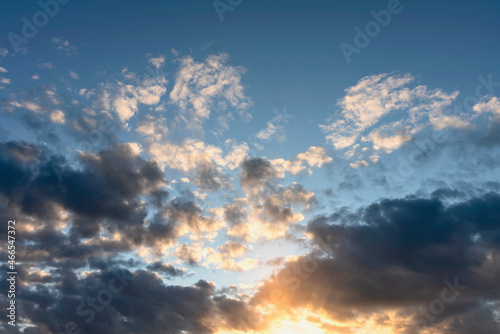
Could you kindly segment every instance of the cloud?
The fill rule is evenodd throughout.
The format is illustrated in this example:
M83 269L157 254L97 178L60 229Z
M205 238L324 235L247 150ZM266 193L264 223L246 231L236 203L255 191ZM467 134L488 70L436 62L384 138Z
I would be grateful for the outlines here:
M240 182L243 187L250 187L263 185L269 179L274 178L278 176L277 171L268 160L260 158L251 158L243 161L241 168Z
M3 77L0 77L0 89L5 89L5 85L9 85L11 83L11 79Z
M148 114L143 119L139 121L134 131L145 136L152 137L156 141L160 140L168 133L168 129L166 119L163 117L158 117Z
M72 78L76 80L80 79L79 78L79 76L76 72L72 71L69 71L69 74L71 77Z
M308 233L317 248L307 256L290 262L262 286L254 297L253 303L276 306L286 313L307 306L312 307L315 313L325 314L339 325L347 325L350 329L370 327L374 315L388 318L387 322L378 324L374 328L387 333L419 333L418 325L424 322L437 333L464 333L473 328L485 332L495 332L499 325L494 321L493 306L500 301L499 284L495 278L499 273L498 259L500 255L498 218L500 205L500 194L490 193L478 197L447 205L438 197L429 199L412 196L402 199L385 199L356 211L338 211L326 216L318 216L308 223ZM446 281L462 286L460 295L445 306L443 312L431 314L432 321L426 321L421 310L441 295L441 291L447 287ZM296 270L302 268L301 274ZM467 323L460 319L468 319Z
M53 123L64 124L65 122L65 114L60 110L55 110L55 111L51 113L49 118Z
M303 164L306 163L311 167L322 167L324 164L329 163L334 160L326 155L326 151L321 147L311 146L307 151L303 153L299 153L294 159L290 160L286 160L281 158L270 160L271 165L275 167L279 178L285 178L285 171L294 175L303 172L308 172L309 174L313 174L312 170L309 169Z
M213 111L224 111L230 109L248 118L247 110L252 104L250 99L245 96L243 87L241 84L241 76L245 71L240 67L234 67L226 64L229 56L226 54L208 56L204 63L197 62L190 56L185 57L180 60L180 68L177 73L174 87L170 94L170 102L178 107L181 110L180 119L187 123L189 127L195 129L200 127L202 122L208 119Z
M160 277L153 272L138 270L133 272L113 266L105 266L99 271L91 272L82 278L65 269L52 270L53 282L58 282L57 286L50 291L36 285L31 290L23 289L20 294L23 299L25 315L30 321L31 327L27 333L37 333L36 328L44 332L58 333L65 332L65 327L69 323L83 332L100 334L119 333L125 330L130 333L161 332L168 328L169 333L178 334L189 332L211 334L218 329L249 328L240 323L240 317L255 313L252 309L242 301L217 294L214 283L201 280L190 286L165 285ZM94 300L95 309L90 305ZM1 296L3 303L6 297ZM98 301L105 301L104 305Z
M168 263L155 262L150 265L147 266L146 269L157 272L161 274L165 275L169 278L171 278L185 275L185 270L176 268L172 265L173 264Z
M6 57L9 52L8 49L0 48L0 62L1 60L1 59Z
M363 78L355 85L346 89L346 95L338 101L339 111L328 123L320 126L326 135L327 140L337 149L346 149L358 144L366 147L370 150L390 152L400 147L412 139L414 135L427 126L431 126L435 129L441 130L449 128L456 128L461 129L469 126L472 115L467 116L446 114L458 96L459 92L446 93L439 89L430 90L427 86L421 85L414 87L410 86L416 79L410 74L386 74L368 76Z
M187 199L176 198L168 205L162 213L162 216L173 224L178 235L183 236L189 235L192 240L198 240L203 239L212 240L217 236L219 231L223 226L223 222L219 221L208 215L204 215L202 208L192 201Z
M229 241L224 244L220 246L215 249L209 248L208 251L209 253L206 258L206 265L214 265L216 268L225 270L234 271L247 271L252 269L256 267L258 263L256 259L247 258L239 261L235 261L235 259L243 256L252 249L251 247L247 247L241 244Z
M155 106L159 104L162 98L166 93L166 88L167 80L161 75L154 78L147 75L139 77L134 73L128 71L126 68L122 71L123 81L110 82L102 83L100 89L96 91L92 90L86 93L87 97L93 97L95 108L107 113L114 112L122 123L126 124L139 110L139 105L151 106Z
M229 145L225 153L222 148L212 145L208 145L201 141L194 139L187 139L178 145L170 142L152 142L147 147L147 152L161 164L170 168L189 173L188 177L194 181L192 182L203 190L214 191L226 186L229 180L224 172L238 168L247 155L248 147L246 144L233 144Z
M484 100L477 103L473 108L474 111L480 114L485 113L491 113L495 115L496 117L500 116L500 100L496 97L492 97L488 100L484 99Z
M59 53L66 56L70 57L71 56L76 52L76 47L72 46L70 42L69 41L54 37L52 40L52 44L54 44Z
M9 204L19 207L22 213L41 219L47 219L61 217L61 211L71 212L72 216L71 233L77 236L93 237L98 234L105 219L113 229L113 222L121 224L121 232L135 228L138 233L145 233L142 226L146 213L144 207L138 199L139 196L162 186L165 182L163 174L156 163L140 158L134 144L120 144L102 151L97 154L86 153L81 156L82 170L74 170L67 165L64 158L53 156L48 156L44 150L36 146L24 143L9 142L1 146L0 170L9 175L17 175L22 182L13 182L6 178L0 178L0 195L6 196Z
M147 61L157 69L161 68L164 64L166 60L166 57L162 55L160 56L151 58Z
M297 157L298 160L302 160L307 162L310 167L314 167L316 166L320 168L325 164L329 163L334 160L330 157L326 155L326 151L323 147L315 146L311 146L306 152L298 154Z
M230 225L227 231L228 235L238 238L242 240L255 241L261 239L268 240L272 240L285 237L289 231L290 227L304 219L302 212L309 210L315 202L314 194L308 190L302 185L295 183L286 187L280 186L275 187L268 183L255 188L251 188L247 189L247 197L235 200L234 203L224 206L224 218Z

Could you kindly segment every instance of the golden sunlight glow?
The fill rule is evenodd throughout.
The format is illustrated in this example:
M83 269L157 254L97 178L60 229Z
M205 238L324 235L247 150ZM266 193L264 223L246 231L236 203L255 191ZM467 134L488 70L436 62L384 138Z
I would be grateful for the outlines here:
M307 333L310 334L342 334L346 333L367 334L394 334L399 333L398 328L402 328L402 325L408 323L409 319L398 318L397 312L391 311L380 313L375 313L367 317L362 316L343 323L331 320L326 313L306 308L297 309L288 313L278 309L273 305L268 305L264 308L259 307L259 311L263 313L265 319L261 327L251 331L219 330L215 334L299 334Z

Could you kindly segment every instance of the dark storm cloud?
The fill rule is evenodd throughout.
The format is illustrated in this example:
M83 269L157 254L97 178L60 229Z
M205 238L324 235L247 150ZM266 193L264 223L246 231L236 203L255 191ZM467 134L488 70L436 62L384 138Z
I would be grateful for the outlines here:
M27 291L23 294L26 316L32 321L33 327L30 331L37 334L36 327L40 333L65 333L65 324L72 323L84 333L104 334L125 333L213 333L216 328L249 328L242 319L247 319L252 312L246 304L238 300L216 295L214 284L201 280L193 285L185 287L172 285L164 285L161 279L152 273L139 270L132 273L128 270L110 266L79 279L72 271L60 272L57 286L53 289L36 288L33 292Z
M64 158L54 156L44 157L33 163L25 165L18 162L20 151L26 144L7 143L0 148L0 193L8 197L10 202L21 207L24 213L42 218L54 216L56 204L80 216L94 221L107 218L129 224L136 224L141 223L145 215L144 209L137 200L137 196L160 185L165 181L159 166L154 162L146 161L134 154L131 148L125 144L120 144L103 151L96 155L82 155L83 170L75 170L68 166ZM17 150L13 150L11 146L17 146ZM81 219L83 224L89 220Z
M164 202L168 196L168 192L162 188L166 181L158 165L154 162L145 160L139 157L128 144L119 144L95 154L82 155L78 169L67 164L64 158L49 155L44 149L32 144L14 142L0 143L0 204L2 221L15 218L28 222L36 229L32 230L20 230L23 246L18 251L18 255L26 265L79 268L87 264L87 260L97 256L109 256L119 252L125 252L145 243L152 245L156 242L172 240L176 237L173 220L156 219L146 225L146 205L142 203L142 198L150 196L158 198L158 202ZM91 243L82 243L81 240L95 237L99 232L118 233L122 236L119 240L105 239L93 239ZM65 220L69 228L69 233L62 233L60 225ZM68 218L61 219L61 209L68 212Z
M328 216L317 217L309 223L308 229L315 242L328 252L326 257L315 251L311 255L318 267L310 273L303 272L304 277L294 274L300 261L288 263L278 275L267 282L254 297L254 302L259 303L272 300L273 291L278 290L284 292L280 302L291 308L309 305L324 309L334 318L341 320L354 319L362 312L370 313L396 307L418 319L417 307L427 306L433 300L439 297L446 280L467 286L466 290L429 325L444 333L465 333L474 329L481 333L493 333L498 331L498 324L494 319L491 307L486 307L484 302L500 302L500 194L488 193L483 196L448 206L435 197L428 199L412 197L394 200L383 200L354 213L345 210ZM417 333L414 324L405 329L409 333ZM448 191L447 196L456 194Z

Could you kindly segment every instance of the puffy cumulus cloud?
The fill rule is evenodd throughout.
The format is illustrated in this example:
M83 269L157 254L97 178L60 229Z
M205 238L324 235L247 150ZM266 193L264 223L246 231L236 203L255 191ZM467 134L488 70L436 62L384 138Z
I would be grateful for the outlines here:
M201 141L193 139L188 139L179 144L168 142L152 142L147 147L147 152L164 166L188 173L194 184L206 191L215 191L228 185L229 179L225 172L238 168L247 156L248 145L244 144L230 144L225 153L222 148L212 145L208 145Z
M285 178L285 171L294 175L302 172L306 172L312 174L312 170L306 167L303 163L307 163L311 167L322 167L324 164L329 163L334 160L327 155L325 149L321 147L311 146L307 151L303 153L299 153L294 159L288 160L282 159L282 158L270 160L271 165L275 168L279 178Z
M242 115L248 117L247 110L251 105L250 99L245 96L243 87L241 83L241 76L244 72L243 68L227 65L229 56L226 54L208 56L205 62L197 62L190 56L180 59L180 68L177 74L174 87L170 94L170 102L178 106L181 111L180 118L193 128L199 127L204 120L208 119L213 111L233 110Z
M161 140L168 133L168 129L166 119L163 117L159 117L149 114L142 118L143 119L139 121L135 129L138 134L151 138L156 141Z
M295 175L301 172L308 171L312 175L312 171L308 169L304 166L303 161L299 160L287 160L280 158L278 159L274 159L269 161L272 166L274 167L277 177L281 178L285 178L285 172L291 173L291 174Z
M416 133L429 125L438 130L453 128L463 129L469 126L473 115L452 115L448 113L451 106L458 96L459 92L447 93L439 89L430 89L426 86L420 85L415 87L411 85L416 79L410 74L386 74L368 76L363 78L355 85L346 89L346 95L338 101L339 111L328 123L320 126L327 136L327 140L337 149L344 149L351 148L356 145L362 145L370 150L390 152L400 147L413 138Z
M157 106L167 91L166 85L168 83L164 75L158 75L154 78L148 75L139 76L135 73L131 72L125 67L122 72L122 80L118 80L114 82L108 82L102 83L98 89L94 89L81 92L88 98L93 99L93 107L105 113L114 113L122 123L126 124L138 111L140 105L151 106Z
M199 164L212 164L223 167L228 165L229 161L224 158L224 154L222 149L212 145L208 145L201 141L193 139L188 139L179 145L172 143L154 143L148 147L148 153L160 162L173 169L177 169L186 172L196 169Z
M312 146L305 152L297 155L297 159L305 161L311 168L316 166L320 168L325 164L332 162L334 160L328 156L324 148L317 146Z
M157 69L161 68L164 64L166 60L166 57L163 55L161 55L157 57L151 57L148 61L149 63Z
M173 255L183 262L193 266L194 265L198 265L203 257L207 255L208 249L204 248L201 243L183 243L175 249Z
M52 112L49 117L51 122L59 124L64 124L65 122L65 115L63 111L59 110L56 110Z
M302 308L311 308L314 313L323 315L347 332L365 331L368 327L372 333L472 333L493 333L499 330L495 313L500 302L499 267L500 251L500 194L490 193L445 205L448 192L438 192L431 198L408 197L403 199L382 200L354 212L343 210L315 218L308 224L308 233L317 249L288 263L261 286L251 302L255 305L263 305L290 314Z
M230 225L227 231L227 235L245 240L254 241L261 239L271 240L287 236L288 231L292 225L303 220L304 216L302 212L309 210L315 201L314 193L310 192L302 185L295 183L287 187L279 186L275 187L270 184L260 187L252 189L247 192L247 197L238 199L224 207L224 219Z
M484 100L478 102L473 108L474 111L480 114L485 113L490 113L497 117L497 118L500 117L500 100L496 97L489 97L491 98L483 99Z
M253 248L249 247L243 245L239 243L229 241L222 245L218 247L214 250L213 248L208 248L208 253L205 264L209 266L212 265L219 269L229 270L230 271L247 271L257 267L258 261L254 259L248 258L239 261L235 261L235 259L243 256Z
M210 269L219 269L238 272L251 270L258 265L258 260L247 258L239 260L237 259L243 257L246 253L252 251L252 246L248 247L236 242L229 241L215 248L207 246L200 242L186 243L181 244L174 250L173 255L183 262L192 266L200 265Z

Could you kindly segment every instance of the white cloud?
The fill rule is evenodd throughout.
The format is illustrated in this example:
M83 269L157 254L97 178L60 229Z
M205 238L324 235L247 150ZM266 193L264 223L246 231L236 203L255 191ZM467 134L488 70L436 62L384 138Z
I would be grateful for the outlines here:
M40 78L38 74L33 74L31 78L33 80L38 80Z
M8 53L8 49L0 48L0 60L5 57L6 57Z
M241 163L247 156L248 147L246 144L234 145L227 149L227 154L222 148L212 145L208 145L201 141L193 139L186 139L182 144L177 144L166 142L154 142L149 145L147 151L151 155L162 164L174 169L181 170L185 172L192 171L203 165L215 165L219 170L228 169L233 170L239 167Z
M11 83L11 79L3 77L0 77L0 84L2 84L6 85Z
M398 148L412 139L415 134L426 126L430 125L439 130L447 128L463 128L469 125L470 120L458 115L446 115L447 112L458 95L458 92L446 93L439 89L432 90L423 85L417 86L410 86L416 79L410 74L386 74L366 76L355 85L346 89L346 95L338 101L339 111L338 115L332 118L328 124L320 125L321 129L326 133L327 140L337 149L346 149L359 144L376 151L381 150L388 152Z
M248 116L245 111L250 107L251 103L249 98L245 96L243 87L241 84L241 76L244 71L241 67L234 67L226 64L229 57L226 53L219 55L212 55L207 58L205 62L201 63L194 61L192 57L184 57L181 61L174 87L170 94L170 102L176 105L180 108L181 112L180 118L186 122L192 128L196 128L200 126L202 121L208 119L212 111L217 110L226 110L230 107L234 109L239 113Z
M238 243L229 241L215 249L208 247L206 251L206 260L204 263L207 267L212 265L219 269L223 269L233 271L247 271L256 267L258 263L258 260L247 258L240 261L235 261L235 259L243 256L253 248L247 247Z
M285 172L288 172L295 175L303 171L306 171L307 169L300 160L287 160L280 158L276 159L270 160L271 165L274 167L277 174L276 176L280 178L284 178L285 176ZM310 170L309 173L313 173Z
M492 113L498 115L500 115L500 100L496 97L492 97L488 100L484 100L477 103L473 108L474 111L480 114L483 113Z
M25 109L35 113L41 114L46 112L46 110L38 103L33 101L27 100L15 101L17 100L9 100L5 102L4 110L5 109L8 111L12 112L14 109L19 108Z
M168 128L166 124L166 119L162 117L155 117L149 114L148 113L139 123L135 130L138 133L142 135L154 138L155 140L159 140L168 133Z
M148 62L152 65L157 69L161 68L165 62L166 61L166 57L162 55L162 56L150 58L148 61Z
M311 167L322 167L323 164L329 163L334 160L326 154L325 148L312 146L304 153L299 153L294 159L290 160L286 160L281 158L270 160L277 173L277 177L281 178L285 178L285 172L295 175L301 172L306 171L310 174L314 173L304 165L304 162L308 164Z
M266 141L270 140L272 137L277 136L278 141L283 142L286 140L286 135L284 131L284 128L282 124L277 125L272 121L268 121L267 124L266 128L263 129L256 134L256 137L261 140Z
M295 183L286 187L263 187L259 189L255 189L247 193L248 197L240 199L231 206L231 211L239 211L243 217L241 221L229 227L227 232L230 236L249 241L256 241L262 238L269 240L285 237L289 230L290 226L301 221L305 218L302 212L304 210L308 210L315 199L314 194L301 185Z
M167 90L165 86L167 82L163 76L153 78L146 76L139 80L135 74L125 70L122 74L126 80L130 80L132 82L126 82L118 81L114 83L108 83L102 84L102 88L97 95L94 101L94 107L104 112L114 111L121 122L125 124L137 113L140 104L151 106L158 105ZM86 92L87 97L93 97L95 93L93 90Z
M53 112L52 112L49 117L52 122L55 123L60 124L64 124L65 122L65 115L61 110L57 110Z
M297 157L298 160L302 160L307 162L309 166L314 167L316 166L321 168L323 164L329 163L334 160L331 157L327 156L325 149L322 147L311 146L306 152L298 154Z
M1 67L0 68L0 73L7 73L8 72L5 68Z

